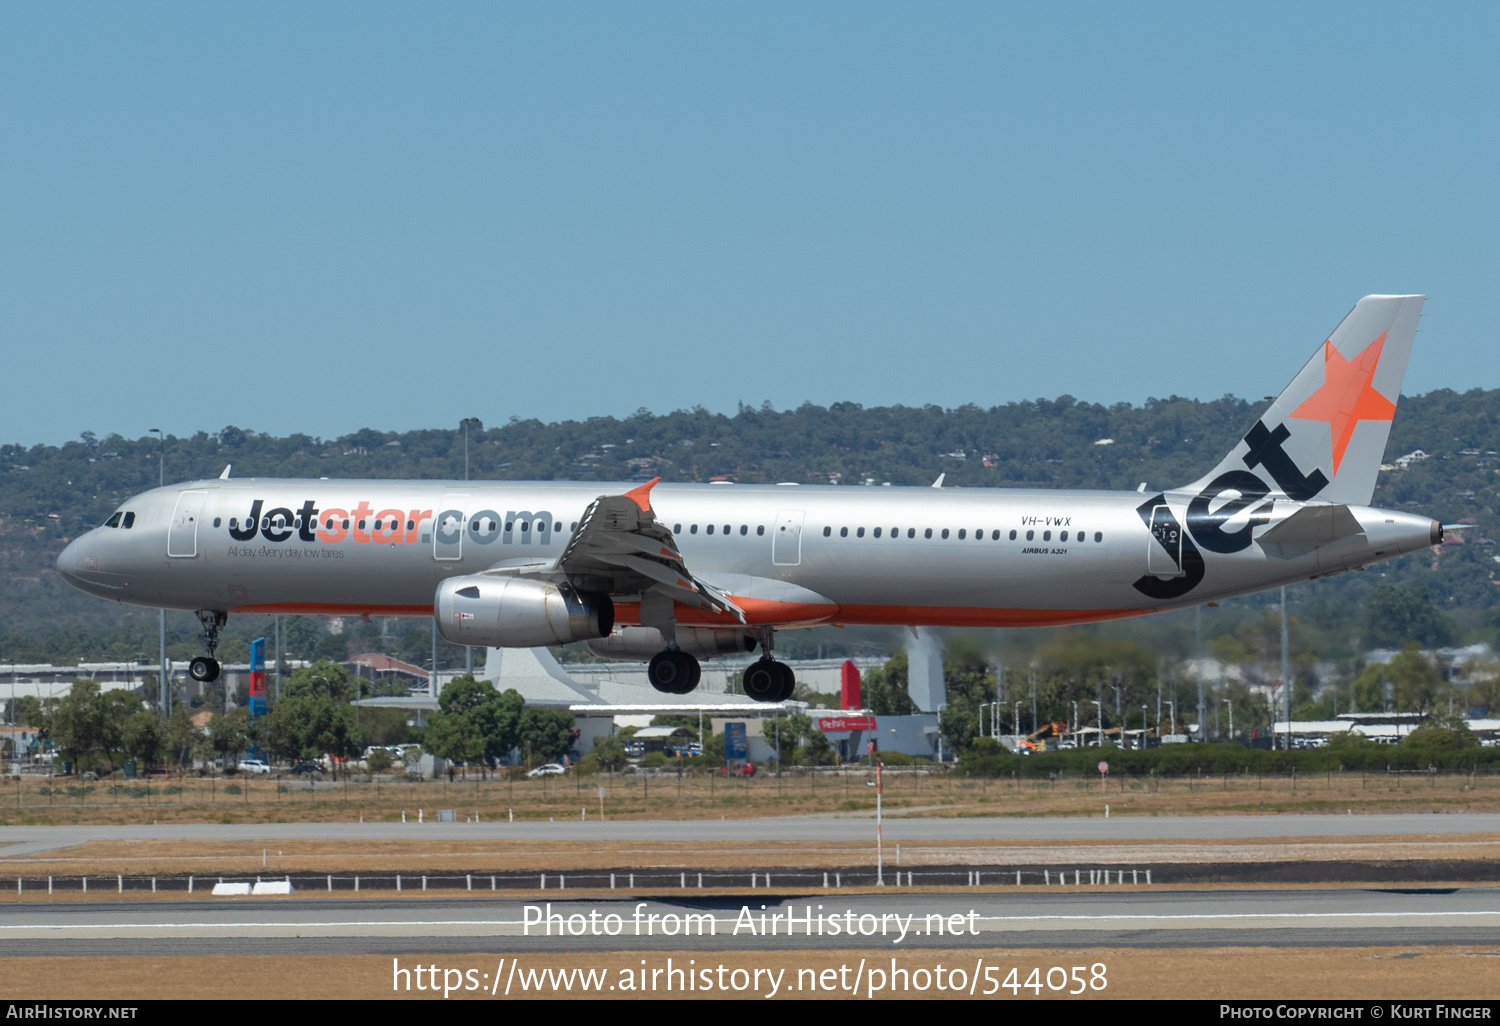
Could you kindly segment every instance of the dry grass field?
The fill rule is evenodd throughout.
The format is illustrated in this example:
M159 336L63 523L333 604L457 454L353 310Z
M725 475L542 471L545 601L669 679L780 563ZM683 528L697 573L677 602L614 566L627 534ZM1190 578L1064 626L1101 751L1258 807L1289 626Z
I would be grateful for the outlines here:
M868 771L849 770L737 779L706 775L555 776L530 780L382 781L367 783L283 781L267 778L156 777L146 781L11 780L0 785L0 825L50 824L251 823L424 819L451 808L459 818L531 820L597 818L602 813L597 788L607 788L602 811L607 818L654 819L752 818L789 815L874 812L874 791ZM1173 815L1500 811L1500 775L1437 775L1338 773L1269 777L1230 775L1226 777L1026 780L969 779L951 772L889 771L884 775L884 807L890 815L988 816L1103 816L1107 804L1112 815Z
M1001 988L988 1000L1191 999L1290 1001L1303 999L1392 1000L1494 1000L1498 950L1472 946L1352 948L1074 949L1015 949L999 952L918 950L898 955L898 968L909 971L959 968L971 978L977 960L1000 969L994 978L1002 983L1014 966L1019 985L1037 968L1039 985L1051 969L1083 966L1086 979L1097 962L1105 966L1106 987L1071 997L1064 991ZM393 956L316 954L171 957L14 957L6 959L0 992L1 999L106 1000L263 998L444 1000L442 991L394 990ZM518 953L523 970L604 970L604 980L618 982L623 974L672 964L783 971L780 998L850 999L845 990L810 990L812 978L798 971L848 968L842 979L851 983L860 964L890 970L890 953L847 950L818 951L698 952L685 950L572 954ZM523 991L513 983L509 998L480 989L454 991L447 999L512 1000L530 998L765 998L765 983L760 994L611 991L555 990ZM426 956L419 950L398 957L402 966L429 965L461 971L459 978L487 982L508 955L486 953ZM878 992L874 997L970 999L968 991L938 990L929 975L926 991ZM975 996L989 988L981 975Z

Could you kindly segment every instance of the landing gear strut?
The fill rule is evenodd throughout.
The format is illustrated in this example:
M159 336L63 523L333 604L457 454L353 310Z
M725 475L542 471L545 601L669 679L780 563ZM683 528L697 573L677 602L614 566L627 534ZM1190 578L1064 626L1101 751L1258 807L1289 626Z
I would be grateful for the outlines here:
M208 655L194 658L189 664L189 676L196 681L204 683L218 679L221 669L219 662L214 657L218 642L220 632L227 622L227 614L221 611L211 610L201 610L196 612L203 629L203 639Z
M743 681L745 694L757 702L781 702L790 699L795 689L795 674L789 666L772 658L774 638L773 632L768 628L760 631L760 640L763 656L745 670Z
M695 657L674 647L659 652L651 660L648 666L648 677L653 687L660 692L672 694L687 694L693 691L700 681L701 669L699 662Z

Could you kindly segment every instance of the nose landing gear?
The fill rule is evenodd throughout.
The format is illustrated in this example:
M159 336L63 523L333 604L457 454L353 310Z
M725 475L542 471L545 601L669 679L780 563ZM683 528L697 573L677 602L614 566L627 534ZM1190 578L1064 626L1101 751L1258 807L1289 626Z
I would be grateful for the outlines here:
M200 610L196 612L203 629L203 640L208 652L206 656L195 657L189 664L189 676L196 681L203 683L211 682L219 678L221 670L219 662L214 657L218 642L220 632L227 622L227 613L215 610Z

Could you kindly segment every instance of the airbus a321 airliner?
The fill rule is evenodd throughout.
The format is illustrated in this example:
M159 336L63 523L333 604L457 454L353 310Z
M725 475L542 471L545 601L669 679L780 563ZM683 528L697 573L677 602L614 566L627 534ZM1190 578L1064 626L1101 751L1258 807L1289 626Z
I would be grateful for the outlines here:
M1426 517L1369 507L1424 296L1368 296L1358 302L1279 397L1215 469L1190 485L1154 492L657 484L613 487L575 482L230 479L198 481L142 492L64 550L57 564L66 581L91 594L123 603L197 611L207 651L189 669L199 681L218 677L214 649L228 614L239 613L434 617L441 636L458 645L527 647L587 641L599 654L646 660L656 689L684 695L698 685L700 658L761 649L742 681L747 695L766 702L791 697L793 672L772 657L775 630L829 624L995 627L1077 624L1169 610L1334 574L1441 543L1442 526Z

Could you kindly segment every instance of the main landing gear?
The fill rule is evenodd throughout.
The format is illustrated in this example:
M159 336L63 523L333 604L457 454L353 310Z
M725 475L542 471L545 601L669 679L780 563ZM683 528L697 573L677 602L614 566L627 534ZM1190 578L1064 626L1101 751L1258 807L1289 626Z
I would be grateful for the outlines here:
M745 670L743 678L744 691L747 696L758 702L782 702L791 698L795 688L795 676L791 667L772 658L774 636L769 628L759 632L763 656Z
M219 639L220 632L227 622L227 614L221 611L211 610L199 610L197 615L203 628L203 639L208 655L194 658L189 665L189 676L196 681L203 683L211 682L219 678L221 666L214 656Z
M658 653L651 659L648 668L648 677L653 687L660 692L671 694L688 694L697 687L701 676L701 666L693 655L675 648L669 648Z

